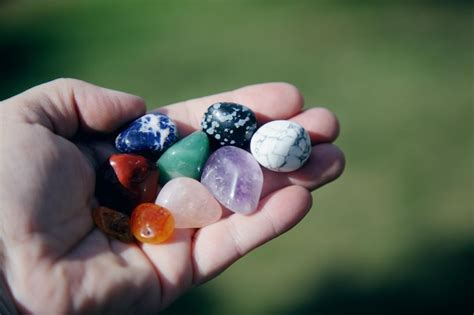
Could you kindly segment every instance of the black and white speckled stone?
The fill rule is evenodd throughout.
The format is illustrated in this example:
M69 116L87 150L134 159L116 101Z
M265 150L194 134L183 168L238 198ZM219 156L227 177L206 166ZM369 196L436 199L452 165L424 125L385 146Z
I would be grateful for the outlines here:
M250 146L251 152L255 159L264 167L273 171L282 172L291 172L301 167L308 159L312 150L310 138L306 130L300 125L294 122L285 120L276 120L268 123L260 127L252 138Z
M201 122L201 129L208 135L210 140L214 147L218 147L228 145L236 146L242 148L247 147L253 134L257 128L257 123L255 115L250 109L240 104L225 102L220 102L210 106L206 112Z

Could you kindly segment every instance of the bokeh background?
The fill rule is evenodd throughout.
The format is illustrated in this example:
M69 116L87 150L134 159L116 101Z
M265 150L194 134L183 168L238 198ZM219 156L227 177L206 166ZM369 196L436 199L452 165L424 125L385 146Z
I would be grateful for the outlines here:
M38 83L60 77L75 77L100 85L137 94L145 98L150 108L264 81L286 81L298 86L306 98L306 107L327 106L340 117L342 132L337 144L347 153L347 167L342 179L315 192L312 212L293 230L243 259L214 281L191 291L167 310L165 314L453 314L472 314L474 301L473 139L473 5L468 1L249 1L58 1L0 1L0 101Z

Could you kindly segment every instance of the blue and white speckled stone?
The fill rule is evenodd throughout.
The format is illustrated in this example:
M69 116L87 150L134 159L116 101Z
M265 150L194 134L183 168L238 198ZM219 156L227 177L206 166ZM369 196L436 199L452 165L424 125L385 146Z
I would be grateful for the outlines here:
M129 153L136 153L148 155L152 157L156 157L177 141L178 137L178 132L175 124L167 115L156 113L151 114L147 114L135 120L124 130L117 136L115 143L116 147L120 152Z
M301 167L308 159L311 153L312 148L310 138L306 130L300 125L294 122L283 120L276 120L268 123L259 128L253 136L250 145L251 152L255 159L264 167L273 171L282 172L291 172Z

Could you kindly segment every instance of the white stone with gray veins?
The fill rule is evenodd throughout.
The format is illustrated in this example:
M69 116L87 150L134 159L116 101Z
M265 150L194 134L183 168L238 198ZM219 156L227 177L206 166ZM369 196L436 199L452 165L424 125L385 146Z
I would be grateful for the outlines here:
M250 148L253 155L258 162L264 167L273 171L280 172L290 172L299 169L308 159L311 153L311 142L307 131L300 125L294 122L283 120L276 120L268 123L259 128L253 136L251 141Z

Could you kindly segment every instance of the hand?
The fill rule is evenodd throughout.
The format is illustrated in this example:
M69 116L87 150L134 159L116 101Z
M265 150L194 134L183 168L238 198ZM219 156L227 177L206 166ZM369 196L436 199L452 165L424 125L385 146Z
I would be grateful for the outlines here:
M111 133L127 122L145 113L145 104L140 98L123 93L100 88L77 80L61 79L31 89L0 104L0 267L19 311L41 314L107 312L113 313L150 312L164 308L185 291L214 277L251 250L288 230L303 218L312 205L310 191L337 178L344 168L344 157L340 150L331 143L338 136L338 121L327 109L318 108L302 111L303 100L298 91L288 84L273 83L250 86L230 92L188 101L157 109L173 118L183 136L199 128L201 116L210 104L220 101L231 101L244 104L254 110L260 122L278 119L289 119L299 122L308 130L314 147L311 158L302 169L289 174L264 171L264 187L258 211L249 216L232 214L209 226L196 230L186 229L176 230L171 239L160 245L122 243L108 238L93 225L90 212L97 204L94 197L95 172L93 167L107 156L107 145L89 141L97 136Z

